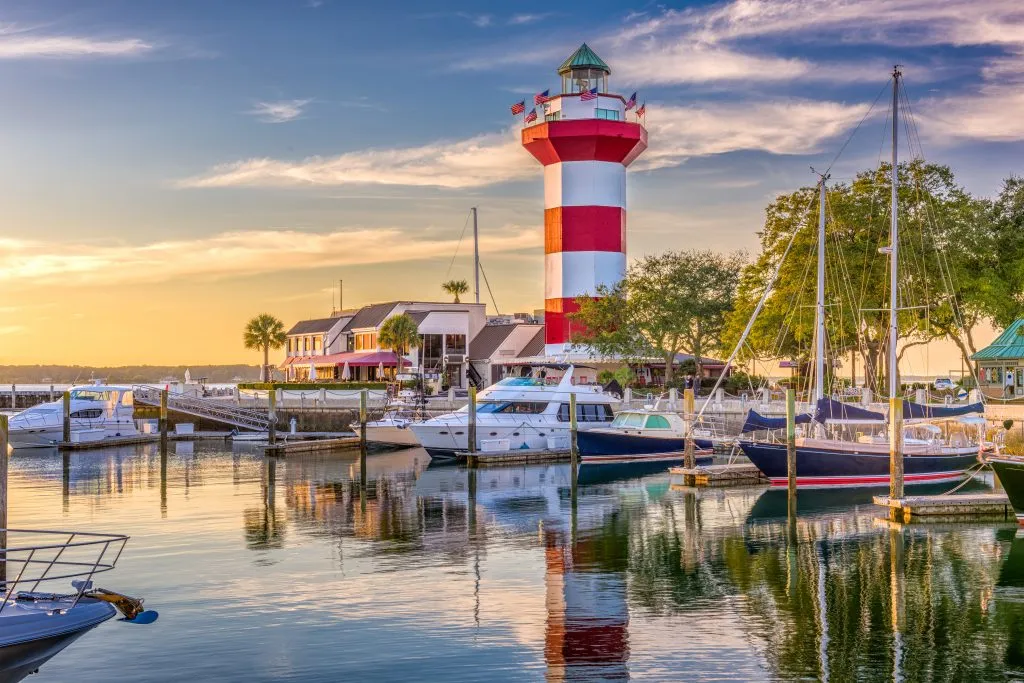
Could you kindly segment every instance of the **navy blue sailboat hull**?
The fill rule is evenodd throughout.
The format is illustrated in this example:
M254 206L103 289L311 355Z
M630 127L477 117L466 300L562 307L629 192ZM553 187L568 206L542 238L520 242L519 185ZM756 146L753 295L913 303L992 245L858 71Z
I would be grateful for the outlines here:
M797 485L801 487L852 486L888 486L890 476L888 453L862 453L797 447ZM943 456L912 455L904 458L904 484L954 481L962 478L964 472L978 463L977 452L967 454ZM787 485L787 454L785 444L759 443L740 441L741 448L755 466L770 479L773 485Z
M577 444L581 456L618 456L680 453L680 458L685 445L685 439L676 437L664 437L590 430L577 433ZM710 439L694 438L696 449L703 450L711 449L713 445Z

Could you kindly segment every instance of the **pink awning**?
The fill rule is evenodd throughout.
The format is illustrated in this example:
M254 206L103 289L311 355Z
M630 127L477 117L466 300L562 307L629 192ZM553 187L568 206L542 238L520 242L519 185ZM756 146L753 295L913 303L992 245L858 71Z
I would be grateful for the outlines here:
M347 362L350 367L367 366L379 366L382 362L385 367L394 367L398 365L399 357L392 351L361 351L311 356L295 356L287 358L280 367L291 365L342 366ZM410 366L411 362L402 358L402 366Z

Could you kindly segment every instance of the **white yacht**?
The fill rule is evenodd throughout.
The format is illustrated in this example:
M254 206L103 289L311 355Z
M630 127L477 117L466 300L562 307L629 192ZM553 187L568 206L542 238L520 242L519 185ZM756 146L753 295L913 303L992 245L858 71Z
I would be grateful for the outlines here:
M578 427L580 431L609 424L614 417L613 412L620 400L604 392L599 385L572 385L573 367L567 366L562 380L553 386L540 377L508 377L481 391L478 397L476 418L477 446L479 450L502 450L568 448L570 421L569 406L570 394L576 395ZM468 407L409 426L431 458L454 459L456 452L468 450L468 426L469 416Z
M402 409L397 408L386 411L381 419L367 422L366 431L368 442L397 446L418 446L419 442L416 435L410 428L415 421L415 413L410 409ZM358 431L359 427L358 422L353 424L353 431Z
M138 433L134 418L134 405L132 388L128 386L104 385L98 384L71 387L70 392L71 402L70 411L72 432L90 431L98 438L132 436ZM51 447L63 439L63 399L38 405L12 416L9 423L9 441L12 448Z

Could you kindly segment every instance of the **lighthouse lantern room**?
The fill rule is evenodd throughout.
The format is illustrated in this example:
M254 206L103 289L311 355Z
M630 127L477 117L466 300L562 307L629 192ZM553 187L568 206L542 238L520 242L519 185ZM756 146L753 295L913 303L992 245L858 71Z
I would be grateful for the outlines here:
M570 314L578 309L576 298L596 295L600 285L615 286L626 272L626 167L647 148L647 133L638 116L630 122L625 97L607 92L610 67L584 43L557 69L562 81L562 93L541 104L543 115L522 130L522 145L544 166L545 234L545 355L559 357L572 352Z

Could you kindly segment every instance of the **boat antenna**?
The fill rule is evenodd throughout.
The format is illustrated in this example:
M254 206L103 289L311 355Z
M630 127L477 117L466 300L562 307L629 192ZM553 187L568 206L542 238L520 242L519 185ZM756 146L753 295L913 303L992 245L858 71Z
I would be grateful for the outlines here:
M891 178L891 207L890 244L888 248L890 259L889 351L888 375L889 397L894 399L899 394L898 367L898 222L898 132L899 82L902 74L900 65L895 65L893 71Z

